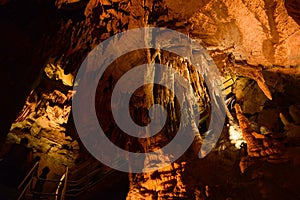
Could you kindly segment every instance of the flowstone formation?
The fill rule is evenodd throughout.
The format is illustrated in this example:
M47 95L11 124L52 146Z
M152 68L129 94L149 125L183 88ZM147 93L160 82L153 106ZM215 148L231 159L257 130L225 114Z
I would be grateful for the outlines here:
M91 168L85 167L87 162L97 163L97 161L88 159L89 155L84 149L72 124L71 105L72 96L76 93L72 88L76 74L81 64L90 51L100 43L117 33L135 28L152 26L169 28L187 35L204 47L213 59L224 79L225 91L227 98L227 120L217 145L206 158L200 160L197 156L209 122L210 97L201 74L195 73L188 61L155 49L132 52L113 63L117 70L109 69L100 82L96 98L103 103L96 106L98 117L111 141L120 147L139 152L156 149L167 143L176 133L176 123L169 122L160 135L149 140L128 137L115 126L111 118L108 94L125 71L139 64L152 62L165 64L176 69L190 81L197 92L201 115L207 116L199 128L200 133L190 149L172 165L154 172L141 174L129 174L129 191L126 199L295 199L300 198L299 187L300 116L299 112L300 64L300 6L297 0L192 0L185 1L163 0L144 1L132 0L31 0L27 2L20 0L1 0L0 5L1 25L6 29L0 33L0 43L3 50L0 57L2 78L0 83L4 95L1 99L0 118L1 142L8 135L8 141L16 142L24 136L28 137L36 155L48 155L41 158L44 163L53 163L59 175L64 168L63 164L76 168L75 161L83 163L78 176L90 172ZM177 104L172 92L157 86L145 86L135 92L131 100L131 114L140 125L149 123L148 109L152 103L161 103L171 112L171 119L178 120ZM97 194L97 190L89 190L90 195Z

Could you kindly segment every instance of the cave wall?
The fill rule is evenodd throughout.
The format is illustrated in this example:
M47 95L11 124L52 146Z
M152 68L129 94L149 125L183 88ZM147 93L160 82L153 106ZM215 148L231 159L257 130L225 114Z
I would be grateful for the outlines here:
M1 7L1 23L4 28L1 33L2 63L1 69L5 75L2 81L4 96L2 105L8 105L2 108L3 117L1 125L2 137L8 132L8 128L28 95L32 84L38 77L40 71L50 59L54 58L54 63L60 63L66 69L66 73L74 73L89 51L97 44L112 35L128 29L150 25L171 28L190 35L209 50L216 53L215 59L220 68L226 67L222 59L231 52L236 60L244 60L253 65L263 65L263 68L271 68L275 66L289 67L299 64L299 57L297 49L300 43L297 6L297 2L280 0L268 1L259 0L255 1L223 1L219 0L209 1L189 1L184 3L169 1L109 1L105 0L81 1L77 4L70 1L43 1L33 0L26 2L14 0L16 1L3 1Z
M32 0L26 2L19 0L1 1L1 17L0 22L3 29L0 34L1 52L1 85L2 93L0 113L0 135L3 141L9 130L11 125L16 118L32 88L39 84L43 69L47 64L60 65L66 74L75 75L81 63L91 49L104 40L117 33L134 28L149 26L167 27L185 33L205 47L213 58L223 75L234 75L243 76L246 80L238 80L236 84L242 84L246 83L252 87L236 86L235 94L238 101L243 102L242 109L244 113L258 115L254 121L258 121L272 131L283 131L283 126L273 127L263 121L271 113L280 114L274 107L284 104L278 103L281 93L288 92L294 99L288 102L295 105L299 96L295 90L285 90L290 86L299 83L298 77L293 77L299 74L300 55L298 50L300 46L299 3L294 0L251 0L191 0L183 2L168 0L140 1L102 0L79 1L50 0L46 1ZM194 165L190 163L194 158L187 157L180 160L171 166L155 173L131 175L130 180L130 190L127 199L133 199L138 195L142 198L149 196L162 199L168 196L190 199L195 198L208 198L210 190L220 190L217 186L210 187L227 181L222 179L217 183L209 177L191 177L196 167L205 163L196 161ZM233 159L221 160L213 158L214 163L225 162L224 168L233 166L237 161ZM117 130L112 135L112 140L121 141ZM146 53L139 53L130 58L138 58ZM254 103L250 97L255 95L259 96ZM220 195L229 195L229 191L222 191ZM270 100L275 98L275 104L270 106ZM273 124L281 123L277 116ZM265 104L272 108L263 111ZM115 82L118 77L114 77L109 82ZM285 104L283 110L289 109L289 105ZM234 172L228 172L229 176L234 176ZM269 171L266 166L261 172ZM144 149L142 145L134 148ZM212 166L203 167L204 171ZM247 160L241 164L248 165ZM281 80L282 75L288 77ZM127 146L121 142L119 146ZM245 87L249 92L244 91ZM225 155L229 157L234 155Z

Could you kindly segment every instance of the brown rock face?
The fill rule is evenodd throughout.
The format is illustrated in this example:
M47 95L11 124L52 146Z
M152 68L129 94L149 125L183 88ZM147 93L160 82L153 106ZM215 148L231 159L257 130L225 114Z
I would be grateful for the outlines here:
M23 5L20 1L2 3L2 26L6 27L6 31L2 32L2 44L4 55L2 61L8 70L14 66L17 72L22 68L26 72L39 70L38 66L42 67L50 56L55 58L55 62L60 62L67 73L76 71L87 52L99 42L118 32L137 27L142 27L147 25L168 27L188 34L209 49L225 55L233 53L235 60L246 60L248 64L270 67L274 65L287 66L299 64L299 56L298 52L299 44L298 5L297 1L285 1L281 0L267 1L260 0L252 1L233 0L223 1L219 0L207 1L190 1L182 3L171 1L146 1L142 2L136 1L100 1L94 0L89 2L83 1L56 1L57 8L62 8L58 11L53 8L54 2L48 1L44 3L33 0ZM5 71L9 80L23 80L23 77L14 77L13 72ZM31 77L23 82L30 83L37 76L35 72L27 75L20 73L25 77ZM35 8L30 5L35 6L36 10L29 13L37 13L30 17L23 11L29 6L28 10ZM4 125L8 128L13 116L2 120ZM16 89L20 95L21 90L28 94L30 90L23 88ZM49 36L38 42L40 37L44 32ZM6 96L17 96L10 89ZM10 105L16 97L2 104ZM13 83L17 87L26 86L22 83ZM15 102L18 106L7 106L20 109L20 102ZM37 12L42 11L44 18L38 16ZM33 58L34 63L30 63L26 58ZM10 16L15 20L8 25ZM58 24L62 25L60 30L55 29ZM10 113L17 113L4 111L8 117ZM50 24L41 19L51 20ZM14 62L23 60L21 65ZM44 56L36 58L35 54ZM6 85L8 81L4 81L2 85ZM14 41L9 42L10 38L14 38ZM60 12L60 18L58 18L57 12ZM21 101L26 101L24 96ZM27 25L21 27L22 23ZM15 54L16 58L10 56Z
M232 105L228 107L227 113L230 117L230 122L239 127L248 146L241 151L230 145L226 126L217 146L207 159L200 160L196 158L202 138L207 128L205 122L200 128L200 134L190 149L175 163L155 172L140 174L130 174L130 189L127 199L238 199L286 198L300 197L298 187L288 182L299 182L297 170L299 162L288 157L299 152L299 114L300 36L300 3L296 0L190 0L185 1L167 0L48 0L44 1L2 0L0 4L0 25L3 30L0 34L1 54L1 78L0 82L2 93L0 104L0 144L9 132L9 128L13 122L30 121L29 134L35 140L39 137L43 138L44 143L37 143L37 149L44 153L60 154L61 163L74 162L76 156L68 153L73 147L77 152L81 141L75 141L76 131L74 127L64 127L72 108L66 103L70 100L65 87L73 85L72 78L89 52L102 41L122 31L149 26L166 27L188 35L204 47L210 54L224 77L235 77L231 90L240 106L235 106L236 112L232 111L235 98L232 98ZM111 141L123 149L139 152L145 152L157 149L169 142L175 136L180 115L174 94L169 90L156 85L147 85L136 91L131 99L130 112L137 124L144 125L150 122L148 111L153 103L162 104L169 112L170 116L165 127L157 136L146 139L130 137L124 133L115 125L110 106L110 93L121 76L136 65L153 62L171 66L182 74L195 88L200 114L210 114L210 98L203 77L197 73L187 60L157 49L133 51L114 61L99 83L96 99L100 103L96 105L99 120ZM48 115L41 120L42 114L33 120L28 117L34 110L39 110L34 99L28 100L21 115L17 116L34 85L39 87L43 94L51 95L56 100L43 108ZM52 80L51 84L42 82L41 69L51 66L60 66L55 69L56 73L49 71L48 78ZM45 121L55 128L57 134L49 136L50 129L40 127ZM151 77L155 79L166 79L174 85L176 83L169 77ZM69 131L73 133L71 139L65 135ZM183 93L183 98L187 101L188 95ZM56 87L57 91L50 87L53 83ZM88 117L86 121L87 131L89 127ZM239 165L244 174L240 175ZM144 76L152 76L150 71ZM276 181L269 185L268 180ZM288 146L285 154L284 144ZM276 190L273 195L272 189Z
M210 47L229 52L233 52L237 60L247 60L249 64L257 65L261 64L265 66L278 65L286 66L289 65L297 65L299 60L298 53L292 50L299 47L299 26L288 14L283 1L265 1L261 0L253 1L223 1L211 1L202 8L190 19L193 25L191 28L191 34L194 34Z
M128 200L141 199L158 199L179 198L183 199L188 198L189 195L183 182L183 177L182 176L184 168L184 163L179 164L175 163L161 170L156 171L155 173L137 174L132 174L130 177L130 189L128 195L126 199Z

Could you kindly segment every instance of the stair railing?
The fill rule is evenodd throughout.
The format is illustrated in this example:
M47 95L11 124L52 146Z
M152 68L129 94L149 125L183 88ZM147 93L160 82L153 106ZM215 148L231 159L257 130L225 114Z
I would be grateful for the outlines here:
M33 179L37 172L38 166L39 166L39 162L37 161L32 168L25 177L19 185L17 189L19 195L18 196L17 200L19 200L23 198L28 190L32 184Z

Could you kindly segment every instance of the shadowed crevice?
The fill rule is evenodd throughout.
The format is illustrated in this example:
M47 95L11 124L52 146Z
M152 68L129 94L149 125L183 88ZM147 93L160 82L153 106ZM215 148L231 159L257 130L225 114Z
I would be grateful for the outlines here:
M299 26L300 24L300 1L294 0L285 0L285 6L287 10L288 14L288 15L292 17Z

